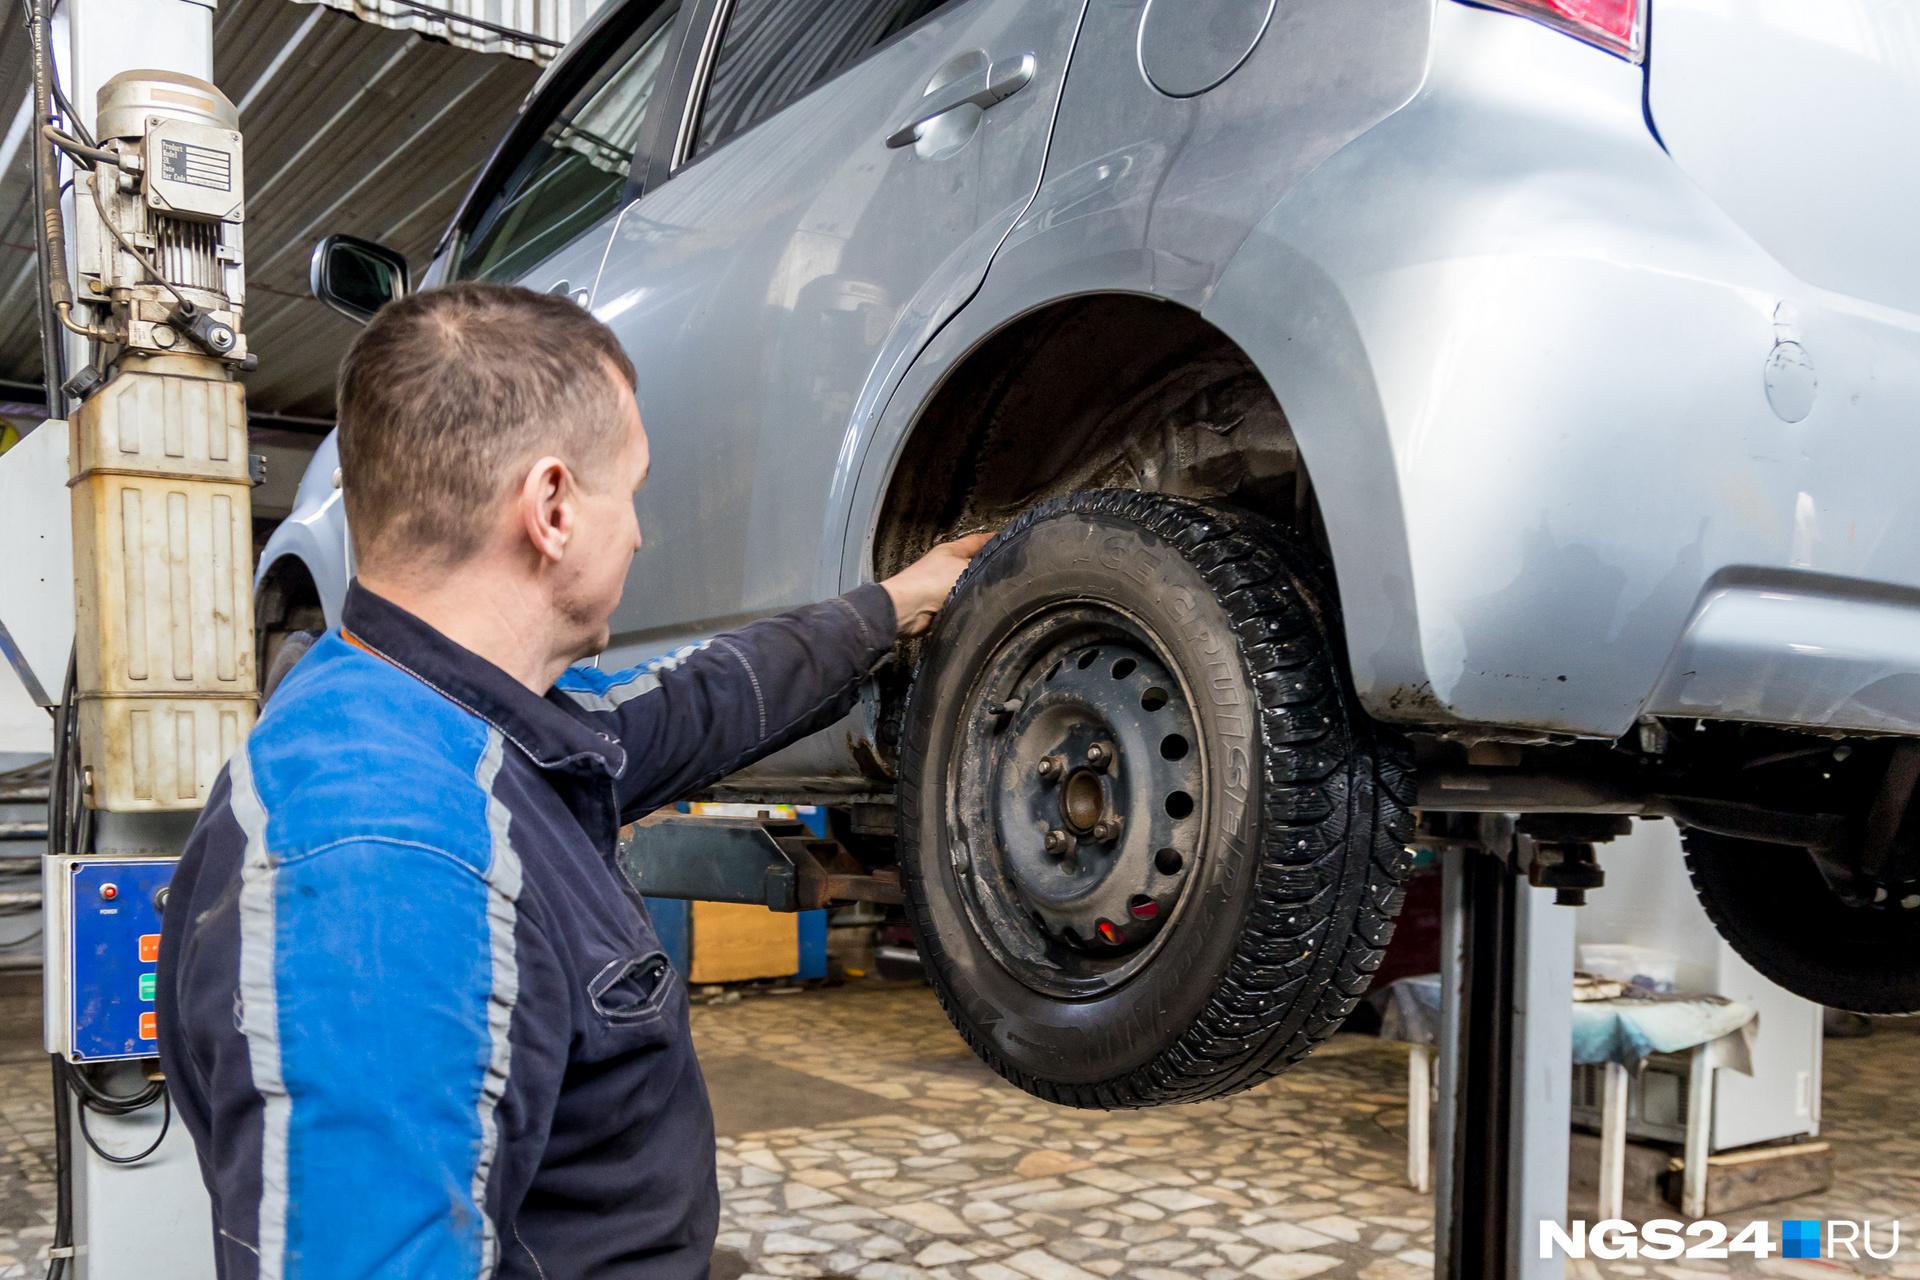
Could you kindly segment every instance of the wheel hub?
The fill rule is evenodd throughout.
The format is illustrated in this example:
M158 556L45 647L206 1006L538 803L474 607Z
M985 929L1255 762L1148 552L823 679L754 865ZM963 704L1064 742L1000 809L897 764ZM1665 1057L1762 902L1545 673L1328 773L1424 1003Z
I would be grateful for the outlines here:
M1066 825L1078 835L1089 835L1099 821L1106 815L1106 801L1105 790L1098 776L1089 768L1083 767L1073 771L1060 789L1059 806Z
M994 880L1009 914L1036 930L1043 949L1062 948L1077 956L1113 961L1140 950L1165 925L1195 862L1199 841L1200 756L1194 718L1178 681L1145 641L1132 636L1086 640L1049 650L997 691L982 691L983 704L1001 713L984 736L983 804L998 864Z

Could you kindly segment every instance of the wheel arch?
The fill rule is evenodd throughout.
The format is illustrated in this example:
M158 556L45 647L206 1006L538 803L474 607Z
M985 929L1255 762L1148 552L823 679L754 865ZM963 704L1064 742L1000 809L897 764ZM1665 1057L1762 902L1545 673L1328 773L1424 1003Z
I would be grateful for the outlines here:
M975 481L956 465L992 410L993 381L984 376L1006 352L1054 321L1078 313L1110 317L1130 310L1166 321L1137 336L1150 348L1166 351L1181 334L1204 337L1262 382L1306 500L1300 506L1313 540L1328 558L1344 621L1348 665L1366 710L1383 720L1428 724L1456 719L1429 668L1417 605L1406 491L1381 369L1380 335L1363 331L1352 290L1367 282L1329 260L1324 201L1284 199L1248 224L1244 237L1209 262L1188 261L1151 248L1061 245L1059 230L1040 231L1003 251L978 294L917 353L877 414L853 427L843 447L851 461L840 482L847 488L822 580L842 590L870 575L884 576L972 514L975 529L990 524L989 512L929 501L943 481L956 494ZM1189 495L1237 500L1287 524L1296 512L1230 490L1193 491ZM1101 357L1118 345L1115 329L1098 330L1080 354L1084 365L1107 372ZM1103 379L1094 394L1110 406L1116 380Z
M1309 472L1287 413L1252 355L1197 310L1153 293L1113 290L1051 297L1003 320L948 363L916 406L898 440L872 510L869 542L875 574L894 572L945 535L1002 524L1026 505L1076 489L1114 486L1233 501L1319 537Z
M253 626L263 635L272 628L309 620L315 616L326 619L326 602L307 562L296 555L279 555L263 569L253 590Z

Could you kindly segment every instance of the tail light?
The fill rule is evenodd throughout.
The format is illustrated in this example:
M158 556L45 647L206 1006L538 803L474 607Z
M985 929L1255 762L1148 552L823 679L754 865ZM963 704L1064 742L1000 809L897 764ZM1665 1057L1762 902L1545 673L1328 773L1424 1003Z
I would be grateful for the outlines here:
M1481 0L1490 7L1526 16L1607 50L1634 63L1639 63L1644 55L1644 11L1648 0Z

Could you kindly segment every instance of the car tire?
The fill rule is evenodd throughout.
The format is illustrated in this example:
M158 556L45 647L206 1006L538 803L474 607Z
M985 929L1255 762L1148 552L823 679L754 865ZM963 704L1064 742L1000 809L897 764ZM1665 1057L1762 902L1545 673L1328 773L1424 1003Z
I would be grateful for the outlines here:
M1920 1014L1920 896L1876 906L1851 906L1830 889L1810 854L1803 849L1687 829L1682 836L1688 870L1700 902L1719 933L1739 955L1764 976L1793 993L1827 1007L1865 1014Z
M1245 511L1157 494L1105 490L1075 493L1030 507L995 537L963 574L925 647L903 720L898 794L902 873L910 921L940 1003L970 1045L999 1074L1037 1096L1070 1106L1112 1108L1204 1100L1250 1087L1282 1071L1336 1031L1366 991L1391 934L1409 864L1413 783L1405 744L1361 711L1345 673L1336 612L1317 557L1272 523ZM1116 825L1100 839L1100 813ZM1070 849L1049 852L1052 832Z
M315 629L298 629L294 630L276 630L267 636L262 647L266 660L260 687L260 702L264 706L284 679L320 638L322 631Z

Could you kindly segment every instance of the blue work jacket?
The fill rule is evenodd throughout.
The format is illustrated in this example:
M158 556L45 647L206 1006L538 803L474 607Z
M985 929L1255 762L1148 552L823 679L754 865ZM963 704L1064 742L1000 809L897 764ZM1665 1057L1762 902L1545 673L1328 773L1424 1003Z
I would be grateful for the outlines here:
M685 989L665 962L641 900L614 861L619 827L841 717L896 633L892 602L878 586L767 619L626 672L571 669L544 698L396 606L355 584L340 629L325 634L285 679L219 780L184 852L165 909L157 995L161 1061L211 1194L219 1274L226 1280L371 1277L705 1280L718 1216L712 1113L689 1038Z

